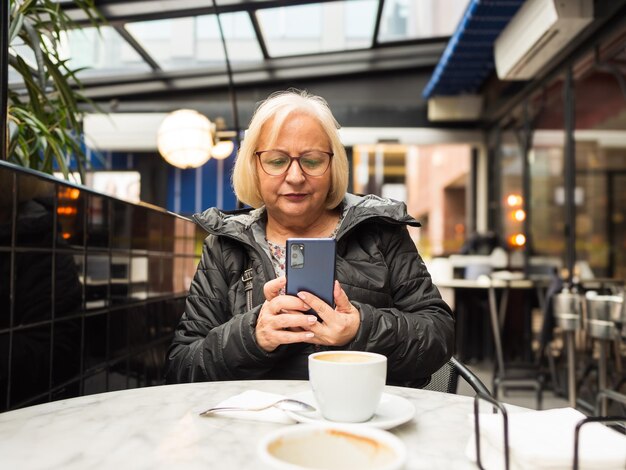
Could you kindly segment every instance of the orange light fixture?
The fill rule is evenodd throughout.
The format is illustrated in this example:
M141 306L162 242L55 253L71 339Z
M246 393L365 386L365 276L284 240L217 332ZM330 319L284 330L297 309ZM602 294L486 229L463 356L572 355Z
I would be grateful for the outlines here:
M76 215L77 213L77 208L69 206L58 206L57 210L57 214L60 215L65 216L69 216Z
M61 199L68 199L75 200L79 198L80 196L80 190L76 188L64 188L60 190L59 189L58 197Z
M509 194L506 199L508 207L518 207L522 205L523 203L523 199L521 195L517 194Z
M512 213L513 219L520 222L524 220L525 220L526 216L525 211L521 209L517 209L519 210L516 210Z
M521 247L525 245L526 241L526 236L521 233L516 233L518 234L514 234L509 238L509 242L511 246L517 247Z

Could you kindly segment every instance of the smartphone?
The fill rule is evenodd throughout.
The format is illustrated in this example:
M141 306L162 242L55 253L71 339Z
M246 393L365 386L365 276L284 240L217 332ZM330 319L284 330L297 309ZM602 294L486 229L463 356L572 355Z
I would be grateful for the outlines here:
M335 273L336 243L334 238L291 238L287 240L286 255L286 294L295 295L301 291L310 292L318 297L334 308L334 295L333 297ZM315 314L312 310L310 313Z

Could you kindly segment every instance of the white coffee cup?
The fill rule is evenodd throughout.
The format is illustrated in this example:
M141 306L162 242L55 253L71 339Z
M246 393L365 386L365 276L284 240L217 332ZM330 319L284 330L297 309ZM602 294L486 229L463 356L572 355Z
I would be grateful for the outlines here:
M324 418L332 421L353 423L367 421L373 416L379 404L386 381L387 363L387 358L383 355L375 353L356 351L326 351L308 355L309 380L315 397Z
M261 438L257 449L264 467L279 470L304 470L308 469L341 470L356 468L362 470L397 470L404 468L407 458L406 446L399 438L386 431L370 427L345 424L318 423L283 427Z

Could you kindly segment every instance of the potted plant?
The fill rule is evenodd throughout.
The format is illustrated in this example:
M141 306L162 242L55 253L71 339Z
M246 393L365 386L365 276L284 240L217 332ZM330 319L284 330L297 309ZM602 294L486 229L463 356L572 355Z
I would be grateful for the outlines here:
M90 101L83 95L81 81L76 77L80 69L72 68L67 58L61 57L60 48L65 30L79 27L67 15L57 0L10 0L9 47L9 64L21 77L22 84L8 89L8 111L7 115L8 141L7 159L16 164L51 174L56 166L67 178L70 160L74 158L78 170L83 174L86 164L86 157L81 145L81 112L78 106ZM94 27L102 23L102 18L95 9L94 0L73 0L88 15Z

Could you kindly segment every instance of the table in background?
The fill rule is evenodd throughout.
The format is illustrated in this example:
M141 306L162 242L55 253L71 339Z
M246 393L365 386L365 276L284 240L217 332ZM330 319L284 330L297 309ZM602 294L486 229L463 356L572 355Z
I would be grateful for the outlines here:
M541 304L543 297L540 290L546 286L546 282L530 279L499 279L493 278L484 281L464 279L451 279L443 281L439 281L434 284L440 289L450 289L454 290L456 304L456 293L460 290L482 290L487 292L488 303L489 307L488 310L495 349L496 359L496 375L505 376L505 369L504 356L501 337L508 305L508 295L511 290L531 290L536 291ZM502 294L499 304L496 293L497 290L501 290ZM457 319L457 321L466 322L466 318ZM459 349L458 343L456 348ZM461 351L457 350L457 354Z
M20 470L41 469L150 469L258 469L262 465L255 451L259 440L270 432L284 425L231 419L223 417L201 418L197 412L245 390L252 389L289 395L310 389L307 381L235 381L186 384L140 388L87 396L39 405L0 414L0 468ZM471 432L469 415L473 412L473 398L409 388L387 387L385 391L409 399L417 409L414 420L390 430L408 445L407 470L424 469L476 469L463 453Z

